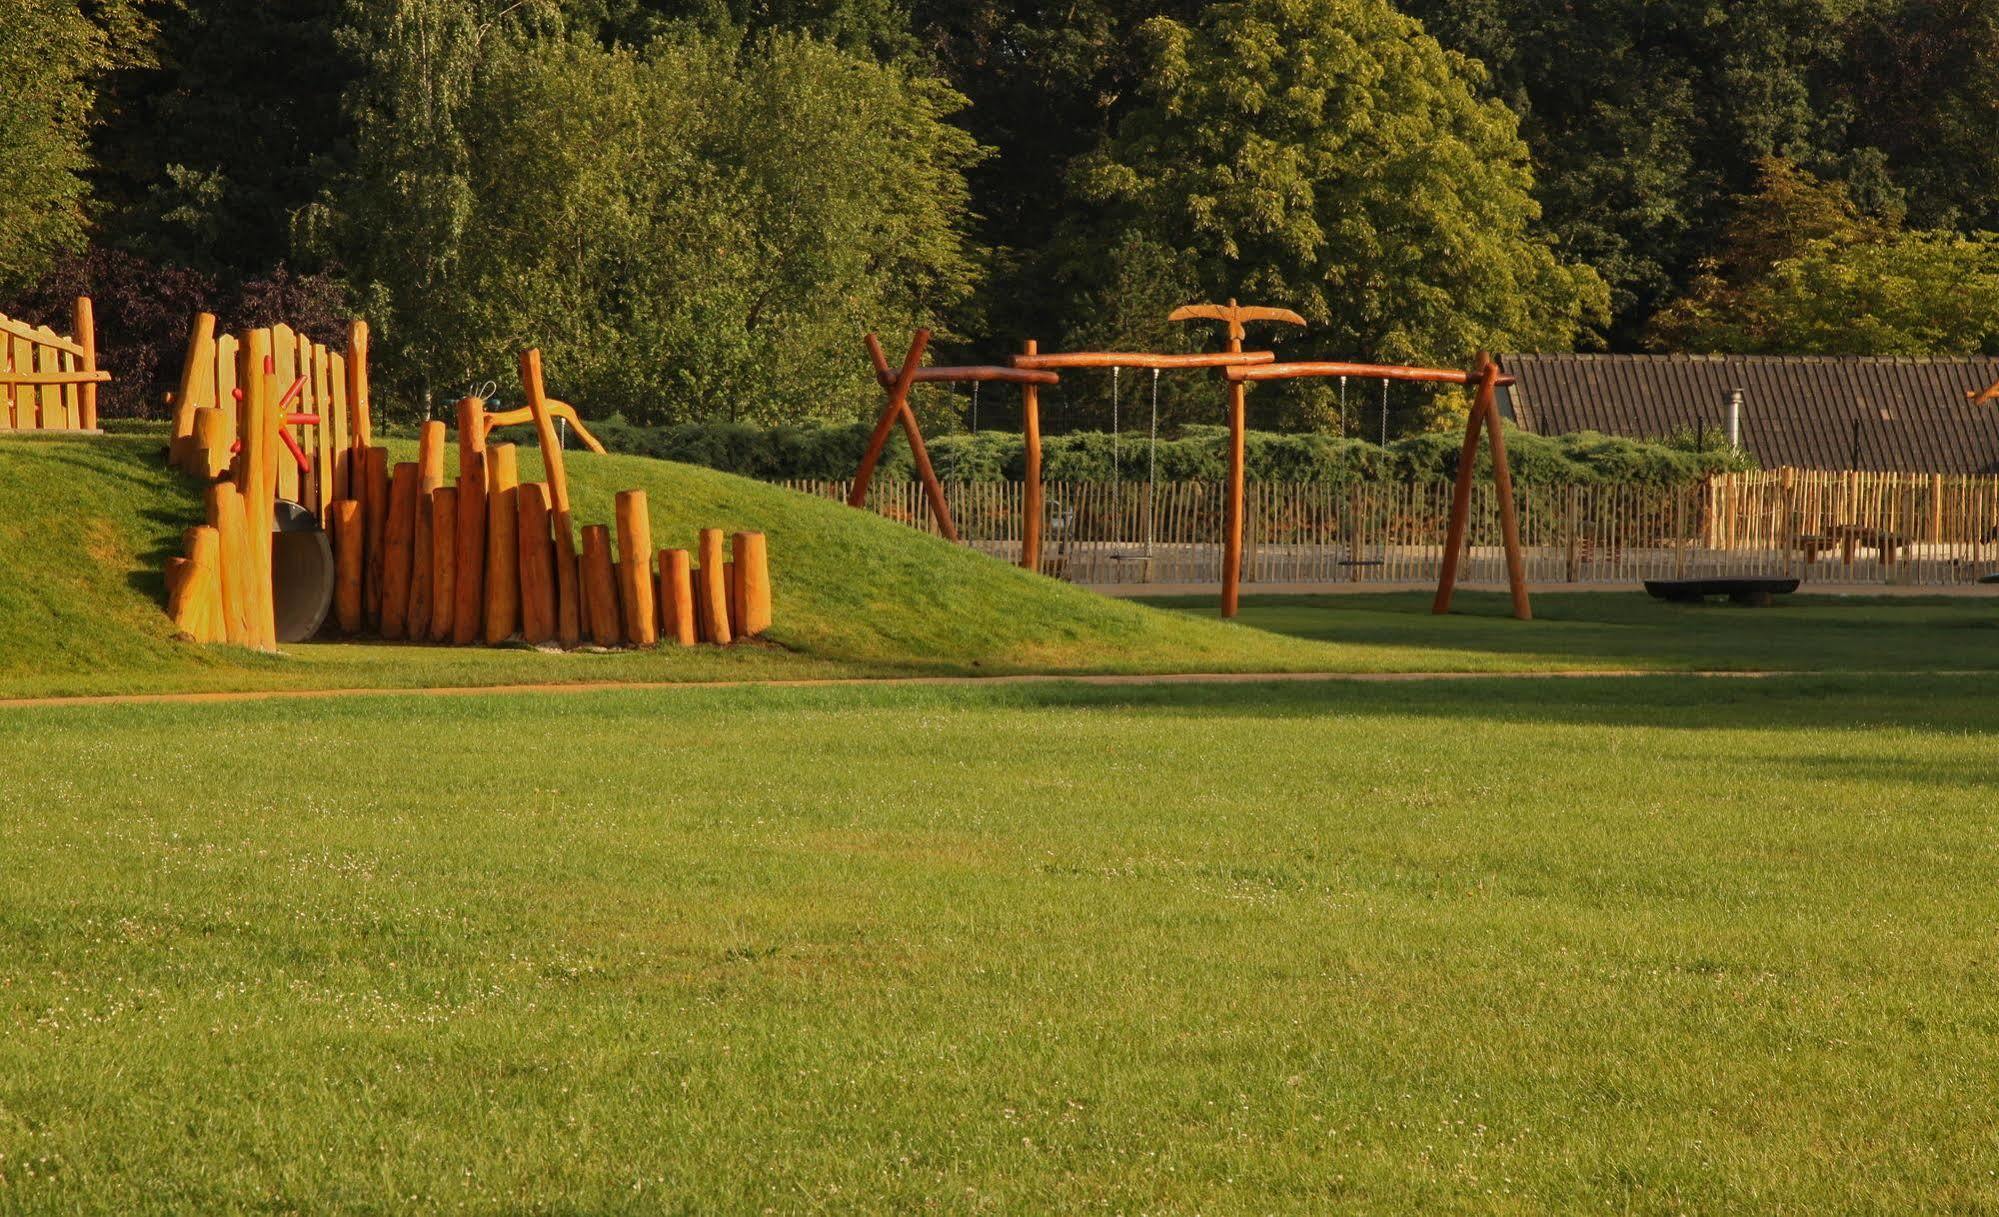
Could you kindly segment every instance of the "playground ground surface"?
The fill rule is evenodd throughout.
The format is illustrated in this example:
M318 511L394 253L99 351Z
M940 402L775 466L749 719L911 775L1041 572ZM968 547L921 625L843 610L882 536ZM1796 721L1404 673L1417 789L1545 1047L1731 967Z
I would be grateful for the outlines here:
M1987 677L1865 674L1709 681L1681 676L1510 681L755 688L0 710L0 1209L8 1212L1078 1210L1179 1212L1980 1211L1999 1204L1998 988L1999 861L1990 796L1998 718Z

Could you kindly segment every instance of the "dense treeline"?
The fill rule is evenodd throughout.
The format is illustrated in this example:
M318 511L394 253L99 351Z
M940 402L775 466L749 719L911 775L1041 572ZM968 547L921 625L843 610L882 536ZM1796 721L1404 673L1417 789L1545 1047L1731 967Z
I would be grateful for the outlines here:
M649 422L851 420L873 401L855 334L932 325L952 360L999 359L1020 340L1189 350L1216 339L1162 320L1173 302L1233 296L1297 308L1312 329L1258 336L1294 349L1395 361L1462 362L1473 349L1654 348L1907 354L1999 350L1999 145L1999 0L1665 0L1579 7L1506 0L458 0L13 0L0 20L0 310L47 317L79 286L98 295L108 357L125 376L105 399L112 411L154 410L187 312L206 305L239 322L283 312L314 329L351 310L371 317L387 405L411 414L508 372L511 350L540 344L559 392L592 413ZM1314 383L1260 391L1253 407L1260 425L1337 432L1355 427L1335 385ZM1167 424L1209 417L1213 384L1182 376L1160 386ZM1063 387L1078 423L1108 423L1110 384L1078 376ZM1450 401L1396 396L1393 429L1417 433L1449 413Z
M767 480L841 481L852 477L870 434L867 425L753 427L735 423L695 423L647 428L609 419L592 432L613 451L697 464ZM1713 473L1748 467L1744 455L1729 449L1714 435L1648 443L1586 432L1549 437L1514 431L1507 438L1511 465L1517 480L1540 485L1608 482L1682 486ZM1246 435L1246 469L1250 479L1347 485L1378 481L1446 480L1455 475L1461 437L1443 432L1418 433L1383 445L1329 434L1252 431ZM1044 477L1057 481L1219 481L1227 475L1226 428L1196 424L1154 444L1146 435L1082 431L1044 440ZM1016 481L1024 478L1024 444L1018 432L937 435L926 444L939 477L962 481ZM881 460L879 476L894 480L916 476L909 450L897 433Z

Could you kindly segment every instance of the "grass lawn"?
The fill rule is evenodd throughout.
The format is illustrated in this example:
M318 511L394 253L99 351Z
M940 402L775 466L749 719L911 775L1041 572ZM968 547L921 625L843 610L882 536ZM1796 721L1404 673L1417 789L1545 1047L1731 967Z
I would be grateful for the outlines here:
M1719 682L1682 678L1366 686L720 690L0 711L0 1211L68 1214L310 1210L536 1212L762 1211L1977 1212L1999 1203L1999 822L1992 805L1997 708L1990 678L1795 677Z

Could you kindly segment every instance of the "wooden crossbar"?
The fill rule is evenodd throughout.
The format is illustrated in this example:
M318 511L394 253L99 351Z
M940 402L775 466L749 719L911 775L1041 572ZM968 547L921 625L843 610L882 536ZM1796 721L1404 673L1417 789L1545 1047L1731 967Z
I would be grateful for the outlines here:
M604 454L608 451L587 428L580 419L574 407L565 402L551 398L545 400L550 417L564 419L576 433L587 449L597 454ZM512 410L485 414L485 427L487 434L499 427L528 424L535 422L531 408L525 406Z
M32 343L81 357L89 353L81 343L55 335L42 328L28 326L22 322L0 315L0 332L22 338Z
M1104 352L1086 351L1014 355L1009 360L1014 367L1036 369L1113 368L1155 369L1159 370L1224 368L1273 363L1275 359L1273 352L1263 351L1173 354L1138 352Z

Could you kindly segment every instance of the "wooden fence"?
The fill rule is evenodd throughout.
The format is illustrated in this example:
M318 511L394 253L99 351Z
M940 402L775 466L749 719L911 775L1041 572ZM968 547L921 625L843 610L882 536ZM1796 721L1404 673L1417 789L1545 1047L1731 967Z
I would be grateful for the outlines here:
M98 384L108 382L111 376L97 367L95 331L90 298L78 297L73 310L73 333L65 338L46 326L34 327L0 314L0 431L94 431L98 430L96 392Z
M1999 568L1999 478L1780 470L1721 476L1687 487L1580 485L1519 487L1518 504L1529 579L1538 583L1627 583L1649 578L1769 575L1839 583L1944 585L1970 582ZM1440 561L1452 487L1442 481L1338 488L1312 483L1253 483L1248 486L1244 578L1249 583L1434 582ZM1049 483L1045 486L1043 573L1081 583L1219 584L1224 497L1219 483ZM1022 485L1015 483L945 483L947 502L965 544L1011 562L1020 554ZM1475 490L1462 577L1471 583L1505 581L1496 499L1489 484ZM919 483L875 481L867 507L914 527L936 532ZM805 493L844 500L848 482L793 481L784 484Z

